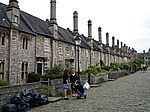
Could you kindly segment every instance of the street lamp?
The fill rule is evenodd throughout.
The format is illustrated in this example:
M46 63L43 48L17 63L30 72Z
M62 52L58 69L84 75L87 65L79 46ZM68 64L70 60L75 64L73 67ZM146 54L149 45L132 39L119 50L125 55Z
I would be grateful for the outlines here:
M79 47L81 43L81 38L78 34L75 39L75 42L77 46L78 56L78 80L80 80L79 71Z

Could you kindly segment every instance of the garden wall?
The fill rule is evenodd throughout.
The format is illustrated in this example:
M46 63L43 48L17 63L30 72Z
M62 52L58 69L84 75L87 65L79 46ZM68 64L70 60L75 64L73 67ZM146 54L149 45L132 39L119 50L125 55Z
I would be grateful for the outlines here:
M6 103L8 101L14 96L18 93L24 90L31 89L32 91L32 89L36 90L40 88L41 88L41 83L39 82L35 82L37 83L29 83L21 85L17 85L11 86L0 87L0 105Z

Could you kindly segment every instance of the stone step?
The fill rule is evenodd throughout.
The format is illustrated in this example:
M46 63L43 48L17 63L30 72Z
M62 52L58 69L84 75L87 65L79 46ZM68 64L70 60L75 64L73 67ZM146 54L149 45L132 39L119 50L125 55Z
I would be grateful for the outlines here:
M108 79L108 81L115 81L115 79Z
M90 85L91 89L93 87L99 87L101 85L99 84L92 84Z
M63 99L63 97L48 97L48 101L51 103L53 103L59 101Z

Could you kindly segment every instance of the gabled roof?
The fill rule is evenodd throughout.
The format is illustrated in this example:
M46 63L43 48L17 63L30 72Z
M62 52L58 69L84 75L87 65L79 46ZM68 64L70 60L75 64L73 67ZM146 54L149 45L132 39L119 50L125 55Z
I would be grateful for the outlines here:
M34 34L35 36L35 31L33 32L34 31L30 28L31 27L27 25L26 20L23 20L25 19L21 16L23 15L20 15L20 26L19 27L21 31L26 32L30 34Z

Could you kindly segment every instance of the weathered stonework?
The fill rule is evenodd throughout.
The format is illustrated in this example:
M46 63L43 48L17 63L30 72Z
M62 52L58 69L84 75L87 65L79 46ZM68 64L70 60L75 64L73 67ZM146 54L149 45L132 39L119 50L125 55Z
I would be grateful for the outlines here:
M78 72L78 50L74 39L78 34L81 38L81 44L79 47L79 67L80 71L84 70L91 66L94 66L102 64L107 66L113 63L122 63L127 62L135 57L136 51L128 48L125 44L119 48L119 42L117 46L113 43L112 47L109 46L109 34L106 35L107 39L106 45L102 43L102 37L101 33L102 31L100 26L98 30L99 37L99 41L94 40L92 37L92 22L90 19L88 22L88 37L79 34L78 29L78 14L76 10L73 16L74 20L74 28L72 32L68 29L64 29L57 25L56 12L56 0L51 0L51 16L50 21L48 20L44 21L27 13L23 12L19 9L18 1L10 1L8 6L0 3L0 10L2 10L2 16L0 16L0 20L2 19L4 21L0 21L0 32L1 31L6 33L6 40L4 46L0 44L0 63L4 61L4 74L2 77L3 80L10 82L10 85L14 85L19 84L26 83L27 77L27 73L34 72L40 74L39 76L44 75L46 70L51 69L56 65L60 64L63 68L68 67L73 67Z

